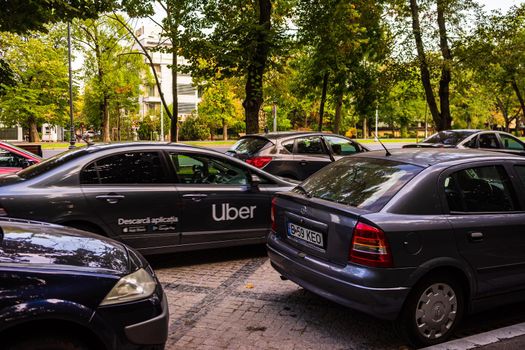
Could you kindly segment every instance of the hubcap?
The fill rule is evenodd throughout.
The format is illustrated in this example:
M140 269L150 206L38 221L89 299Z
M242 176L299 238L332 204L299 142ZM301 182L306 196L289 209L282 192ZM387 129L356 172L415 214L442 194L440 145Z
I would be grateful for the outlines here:
M434 339L439 338L446 334L451 328L457 315L457 298L453 289L448 285L444 283L436 283L431 285L423 292L418 301L415 313L415 319L418 330L423 337L430 339Z

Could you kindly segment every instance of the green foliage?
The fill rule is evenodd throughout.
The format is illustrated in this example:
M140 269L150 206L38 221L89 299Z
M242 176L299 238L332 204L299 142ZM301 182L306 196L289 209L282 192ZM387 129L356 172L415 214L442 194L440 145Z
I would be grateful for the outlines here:
M186 141L195 140L206 140L210 138L210 130L207 124L201 119L196 116L192 115L187 118L181 125L179 138L182 140Z
M13 85L3 85L3 94L0 98L0 120L2 124L10 126L18 124L28 127L32 124L35 126L42 123L50 123L60 125L65 125L66 121L68 101L68 77L66 48L64 38L65 31L63 26L57 26L47 34L30 34L23 36L6 33L0 33L0 46L4 51L4 58L11 68L12 72L12 79L17 83Z

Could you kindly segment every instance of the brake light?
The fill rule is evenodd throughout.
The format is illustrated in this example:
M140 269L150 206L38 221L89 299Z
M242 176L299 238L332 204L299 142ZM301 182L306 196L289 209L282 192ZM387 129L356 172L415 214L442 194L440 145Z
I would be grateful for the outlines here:
M268 164L272 159L272 157L268 157L264 156L265 157L260 156L262 157L253 157L246 159L246 162L258 168L262 168Z
M277 199L274 197L273 199L272 197L271 212L271 230L275 232L277 228L276 221L276 203Z
M390 267L393 265L392 260L392 256L389 245L384 232L378 228L359 222L358 222L354 230L349 257L349 261L363 265L375 267Z

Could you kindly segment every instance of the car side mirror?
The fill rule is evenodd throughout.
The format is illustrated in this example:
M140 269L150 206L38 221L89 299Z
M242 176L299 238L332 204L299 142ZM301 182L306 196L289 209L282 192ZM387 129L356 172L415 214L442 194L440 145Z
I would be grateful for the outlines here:
M259 176L255 174L251 174L250 177L250 184L252 188L253 189L257 189L258 191L258 187L261 182L261 180Z

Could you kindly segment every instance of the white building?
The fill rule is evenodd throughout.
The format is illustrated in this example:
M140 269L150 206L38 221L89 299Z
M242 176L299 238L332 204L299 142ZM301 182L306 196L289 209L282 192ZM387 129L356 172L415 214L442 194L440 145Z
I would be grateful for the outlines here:
M197 108L199 101L198 90L193 86L191 75L178 72L177 80L178 102L178 114L180 121L193 112L197 113ZM168 105L173 104L172 87L172 74L171 69L172 57L171 53L163 53L150 50L149 51L153 61L153 66L159 78L161 85L161 89ZM141 89L142 93L139 97L140 109L140 113L141 117L146 117L158 114L161 108L161 100L159 92L155 84L150 86L144 85ZM147 49L152 49L161 45L172 46L165 38L161 38L159 32L143 26L136 31L136 35L143 46ZM178 57L178 65L187 65L187 61L182 57ZM140 46L136 45L135 48L140 51ZM145 62L149 65L150 62L145 58Z

